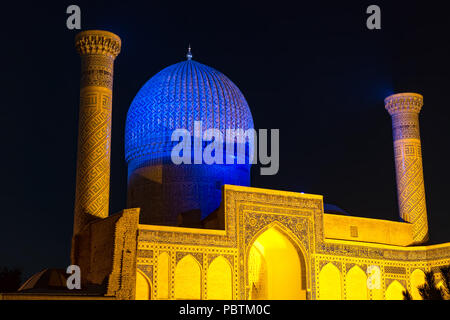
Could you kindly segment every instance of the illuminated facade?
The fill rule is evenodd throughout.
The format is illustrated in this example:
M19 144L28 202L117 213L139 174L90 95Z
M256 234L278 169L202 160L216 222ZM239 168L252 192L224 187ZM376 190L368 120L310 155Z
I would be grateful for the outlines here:
M421 298L416 287L424 282L424 272L450 263L450 243L429 246L423 245L428 233L425 204L418 123L418 114L423 103L421 95L406 93L386 98L386 108L392 116L401 222L324 213L323 196L248 187L248 168L204 166L179 168L169 163L167 155L171 130L179 127L191 128L193 121L201 120L221 130L229 126L253 128L250 110L242 94L230 80L217 71L194 61L189 60L166 68L148 81L135 98L128 113L126 131L126 159L129 166L128 209L108 217L102 212L93 221L80 220L74 232L72 263L81 267L83 285L105 285L102 298L135 299L403 299L402 290L409 289L415 299ZM203 209L210 215L196 222L183 213ZM3 298L31 298L22 294L10 294ZM204 191L212 201L202 208ZM96 138L88 132L84 141ZM87 36L98 31L83 32ZM99 46L111 42L98 41Z

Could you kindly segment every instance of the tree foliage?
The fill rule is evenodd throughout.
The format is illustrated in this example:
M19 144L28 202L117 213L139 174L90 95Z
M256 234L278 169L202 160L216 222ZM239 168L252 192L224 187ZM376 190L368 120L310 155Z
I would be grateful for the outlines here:
M445 266L440 268L440 275L442 279L442 285L439 287L437 281L436 283L437 275L433 270L425 272L425 284L418 286L418 290L423 300L450 300L450 266ZM412 296L408 290L403 291L404 300L412 300Z

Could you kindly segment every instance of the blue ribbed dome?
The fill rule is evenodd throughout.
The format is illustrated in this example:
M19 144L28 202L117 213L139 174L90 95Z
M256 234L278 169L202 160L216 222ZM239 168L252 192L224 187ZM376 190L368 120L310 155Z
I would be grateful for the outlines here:
M225 138L227 129L253 129L253 119L245 98L238 88L226 76L214 69L189 59L188 54L188 60L169 66L148 80L135 97L129 109L126 122L125 143L125 155L128 166L128 183L127 206L131 208L140 208L140 224L177 225L187 217L200 213L203 219L219 207L222 199L221 188L224 184L247 186L250 184L250 163L240 164L232 157L232 163L196 164L173 164L171 157L172 148L180 142L170 140L174 129L187 129L194 136L194 122L201 121L203 131L210 129L219 129ZM237 143L243 143L235 141L235 150L240 149Z
M166 158L170 153L174 144L170 141L173 130L183 128L193 133L194 127L194 121L203 121L203 130L216 127L225 135L225 129L246 129L253 128L253 121L251 113L243 94L230 79L218 71L212 68L192 60L187 60L165 68L146 82L134 99L127 114L125 138L125 156L127 162L143 162Z

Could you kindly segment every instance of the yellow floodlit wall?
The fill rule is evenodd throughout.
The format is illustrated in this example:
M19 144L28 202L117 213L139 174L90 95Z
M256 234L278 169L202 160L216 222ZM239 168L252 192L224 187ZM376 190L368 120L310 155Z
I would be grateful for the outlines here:
M249 286L249 298L252 300L264 300L268 299L267 276L267 264L264 258L264 256L259 249L257 245L253 245L250 249L248 260L247 267Z
M328 214L324 214L323 221L324 221L325 235L324 235L326 239L337 239L375 243L402 246L407 246L413 244L412 229L412 224L408 223L366 218Z
M137 269L143 272L151 282L152 297L159 299L347 299L403 299L402 290L408 288L417 299L417 292L412 289L419 283L424 271L450 264L450 243L428 246L407 246L411 241L411 225L406 223L324 214L322 196L227 185L223 189L222 207L217 214L217 221L209 219L208 227L213 229L190 228L143 225L138 225Z
M169 266L169 257L167 252L163 252L159 255L157 265L157 297L160 299L168 299L169 297L169 275L170 271Z

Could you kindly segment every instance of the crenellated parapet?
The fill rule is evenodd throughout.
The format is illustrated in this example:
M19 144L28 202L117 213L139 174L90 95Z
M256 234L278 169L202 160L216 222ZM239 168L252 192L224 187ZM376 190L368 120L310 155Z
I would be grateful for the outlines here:
M385 99L385 107L387 111L388 111L390 115L396 114L400 112L412 112L419 113L423 105L423 96L419 94L415 93L402 93L396 94L390 96Z
M76 37L75 44L77 51L80 55L94 54L109 55L113 58L116 58L120 52L121 48L121 39L116 35L110 32L98 30L89 30L79 33Z

